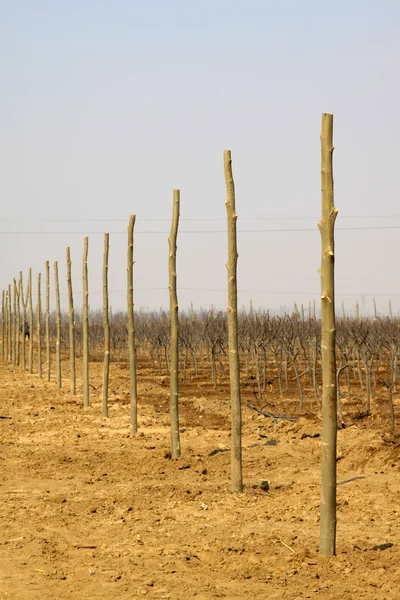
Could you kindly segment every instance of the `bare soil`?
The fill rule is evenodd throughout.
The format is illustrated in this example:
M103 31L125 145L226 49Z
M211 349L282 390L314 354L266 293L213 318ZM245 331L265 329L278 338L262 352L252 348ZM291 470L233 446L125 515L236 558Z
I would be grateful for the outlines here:
M168 378L155 376L147 364L139 370L139 435L129 435L129 382L126 367L111 364L110 418L100 417L101 363L91 363L91 407L82 408L81 387L76 398L69 394L67 363L64 367L63 389L58 391L54 378L51 384L0 361L0 416L0 433L0 600L129 599L290 599L400 599L400 439L388 431L388 414L384 391L373 401L373 417L359 419L346 418L346 428L338 431L338 481L338 497L338 533L336 558L318 555L319 517L319 472L321 424L317 405L309 399L298 422L267 418L247 407L247 402L256 403L251 382L245 380L243 408L244 494L231 495L229 479L230 466L229 397L226 380L217 389L192 375L181 389L182 458L176 462L169 459ZM264 409L278 414L293 413L298 402L295 393L281 400L275 390L269 390ZM357 413L357 407L344 402L348 414ZM373 549L380 544L394 544L386 549ZM261 482L268 480L269 490L262 489Z

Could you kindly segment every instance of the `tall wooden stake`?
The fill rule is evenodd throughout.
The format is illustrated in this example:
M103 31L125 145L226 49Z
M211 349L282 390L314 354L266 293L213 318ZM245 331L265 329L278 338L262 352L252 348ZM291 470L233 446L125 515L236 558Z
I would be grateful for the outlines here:
M231 406L232 421L231 426L231 442L232 446L231 457L231 484L233 493L239 493L243 492L242 467L242 426L240 380L240 367L238 349L237 293L237 244L236 225L237 217L235 205L235 190L232 169L231 150L224 150L224 169L227 193L226 202L228 237L228 261L227 265L228 277L228 305L227 309L228 323L229 360L230 380Z
M58 389L62 387L61 357L61 318L60 297L59 284L58 263L56 260L54 263L54 281L55 285L56 307L56 371L57 383Z
M89 407L89 310L88 287L88 269L87 265L88 251L88 237L84 237L83 270L82 276L83 282L83 308L82 312L83 342L83 403L84 407Z
M29 346L28 361L28 365L29 373L32 374L33 372L33 300L32 277L32 271L29 267L28 274L28 290L29 324Z
M8 360L12 363L13 355L13 320L12 305L11 286L12 285L8 284L8 340L9 344L8 345Z
M109 379L110 357L110 333L109 314L108 291L108 268L109 246L109 234L105 232L104 237L103 271L103 317L104 339L104 352L103 375L102 413L103 417L108 417L108 389Z
M50 272L49 261L45 261L46 285L46 304L45 309L46 313L45 320L46 351L46 373L47 381L51 381L51 357L50 334Z
M136 216L131 214L128 229L127 271L127 299L128 321L128 335L129 357L130 387L130 419L131 433L134 434L137 432L137 376L136 350L135 339L134 316L133 281L133 235Z
M42 274L38 273L37 286L37 307L36 320L37 334L38 356L38 376L41 380L42 376L42 361L41 352L42 348L41 343L41 333L42 317L41 294L41 275Z
M70 249L68 246L66 249L67 273L68 299L69 303L69 340L70 362L70 378L71 392L74 396L76 393L76 379L75 356L75 335L74 312L73 295L71 269Z
M179 424L178 393L179 345L179 330L178 309L177 286L176 259L177 237L179 221L180 201L180 190L174 190L173 195L173 212L171 230L168 240L169 244L169 287L170 309L170 326L171 336L170 359L170 408L171 430L171 455L173 459L179 458L181 454Z
M18 311L18 292L16 279L14 277L13 281L14 297L14 320L13 325L14 335L13 342L14 340L13 349L13 364L18 366L19 362L19 358L18 354L19 350L19 334Z
M322 336L321 353L323 392L322 397L322 417L323 421L322 440L321 471L320 526L320 552L324 555L335 555L336 549L336 457L337 435L337 396L335 340L336 336L334 282L334 226L338 211L334 205L333 164L333 115L323 113L322 118L321 147L322 216L318 225L320 230L321 238L321 314Z
M20 281L15 282L16 292L16 363L18 367L20 365L21 333L21 304Z
M5 356L5 334L6 330L5 321L5 292L6 291L2 290L2 338L1 355L3 359Z
M16 328L16 308L17 304L16 295L17 297L16 281L14 277L13 282L13 299L12 334L12 355L13 365L16 365L16 346L17 342L18 332Z
M23 275L21 270L20 275L20 291L22 306L22 354L21 352L22 360L22 367L24 371L26 368L26 340L27 326L26 328L27 320L26 322L27 317L26 312L27 312L28 296L28 291L26 297L24 297Z

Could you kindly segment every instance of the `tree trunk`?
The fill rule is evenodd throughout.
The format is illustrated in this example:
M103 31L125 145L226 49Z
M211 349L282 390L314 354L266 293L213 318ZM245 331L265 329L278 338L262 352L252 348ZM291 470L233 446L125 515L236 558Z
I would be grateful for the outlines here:
M127 270L127 298L128 320L128 335L129 357L130 387L130 421L131 433L136 434L138 425L137 420L137 361L135 339L134 316L133 281L133 235L136 216L131 214L129 223L128 232Z
M15 360L14 364L19 368L19 351L20 347L19 343L19 339L20 331L19 333L20 311L19 293L18 290L17 281L18 280L14 279L14 326L15 332L14 336L15 356Z
M46 373L47 381L51 381L51 359L50 336L50 278L49 261L46 261L45 265L46 281L46 304L45 308L46 312L45 321L46 350Z
M70 378L71 392L74 396L76 393L76 378L75 355L75 334L74 311L73 294L72 283L71 268L70 249L68 246L66 249L67 275L68 296L69 306L69 341L70 363Z
M62 387L61 356L61 316L60 299L59 282L58 267L58 263L56 260L54 263L54 281L55 285L56 307L56 369L57 387L60 388Z
M29 314L29 348L28 363L29 373L32 374L33 372L33 301L32 278L32 273L31 268L29 268L28 275L28 292Z
M17 364L17 340L19 337L19 332L17 328L17 287L15 277L13 280L13 352L13 365L16 366Z
M108 417L108 389L109 379L110 357L110 329L109 316L108 293L108 268L109 246L109 234L105 232L104 237L103 273L103 317L104 339L104 352L103 375L102 406L102 414L104 417Z
M168 239L169 245L169 287L170 309L170 330L171 334L170 363L170 408L171 430L171 454L173 459L179 458L181 454L179 427L178 392L179 344L178 298L177 297L176 247L179 220L180 200L180 194L179 190L174 190L173 209L173 215L170 235Z
M312 354L313 358L312 367L312 372L313 384L315 396L317 401L319 401L320 396L319 394L319 390L317 374L317 366L318 352L317 343L315 343L312 348Z
M84 237L83 267L82 277L83 283L83 301L82 320L83 342L83 403L84 407L89 407L89 309L88 286L88 269L87 265L88 251L88 237Z
M42 369L41 346L41 321L42 317L41 296L41 275L39 272L37 283L37 316L36 320L37 334L38 356L38 376L41 380L42 376Z
M9 337L9 362L12 362L13 358L13 320L12 301L11 286L9 283L8 290L8 321L9 327L8 325Z
M336 338L334 284L334 226L338 210L334 206L333 175L332 165L333 143L333 116L329 114L322 114L321 153L322 215L319 225L321 237L321 315L322 337L321 350L323 387L322 400L322 417L323 421L322 440L321 471L320 533L320 552L324 555L335 555L336 551L336 458L337 436L337 403L335 339Z
M5 293L3 289L2 291L2 337L1 354L2 358L5 358L5 335L6 331L5 320Z
M231 484L233 493L241 493L243 489L242 468L242 425L240 379L240 367L238 349L237 289L237 258L238 260L236 227L237 217L235 203L235 190L232 172L231 150L224 150L224 169L227 195L225 204L227 213L228 245L228 308L227 306L230 383L231 409L232 420L231 429Z
M15 282L16 290L16 339L17 337L16 346L16 365L19 366L20 364L20 353L21 343L20 345L21 337L21 326L20 328L21 320L21 309L20 305L21 303L20 284L20 280L17 285Z

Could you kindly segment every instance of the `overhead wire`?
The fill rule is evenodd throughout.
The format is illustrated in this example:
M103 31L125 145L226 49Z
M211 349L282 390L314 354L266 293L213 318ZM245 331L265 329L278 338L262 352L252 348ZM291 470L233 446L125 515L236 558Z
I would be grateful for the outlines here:
M13 222L24 223L50 223L63 222L67 223L92 222L126 222L127 218L117 217L90 217L92 218L71 219L67 218L53 219L23 219L19 218L11 219L0 219L0 223L9 223ZM255 216L253 217L239 217L239 221L283 220L317 220L321 217L315 216ZM400 214L376 215L340 215L339 219L371 219L400 218ZM179 221L225 221L225 218L207 217L181 217ZM140 218L137 222L170 222L169 218Z
M104 235L104 231L0 231L0 235ZM237 234L246 233L275 233L314 232L318 231L316 226L312 228L285 228L263 229L242 229L237 230ZM335 228L335 232L362 230L366 231L381 230L393 230L400 229L400 225L388 225L386 226L361 226L347 227L343 228L339 227ZM217 234L228 233L225 229L219 230L181 230L178 234ZM170 231L162 231L153 230L149 231L136 231L134 235L169 235ZM110 235L126 235L127 231L109 231Z

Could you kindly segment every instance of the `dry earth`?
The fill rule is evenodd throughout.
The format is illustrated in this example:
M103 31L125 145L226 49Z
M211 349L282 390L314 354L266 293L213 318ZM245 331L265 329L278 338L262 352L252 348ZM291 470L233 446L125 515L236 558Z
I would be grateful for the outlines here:
M229 448L229 404L226 386L217 391L193 380L181 389L182 457L178 462L168 458L168 381L153 375L146 367L140 370L140 434L130 438L128 410L128 374L125 368L112 364L110 419L100 418L100 389L92 390L92 405L84 411L80 395L73 399L68 392L68 374L61 389L0 361L0 416L0 436L1 441L0 570L0 600L129 599L283 599L400 599L400 502L399 439L386 433L386 418L351 421L338 434L338 480L360 477L338 486L338 555L332 559L318 555L319 471L320 445L320 419L306 414L296 423L262 417L244 405L244 494L233 496L229 488L230 452L210 452ZM92 366L92 381L100 381L100 363ZM289 400L273 410L282 412L290 406ZM259 488L262 480L269 480L269 492ZM386 542L394 545L384 550L372 548Z

